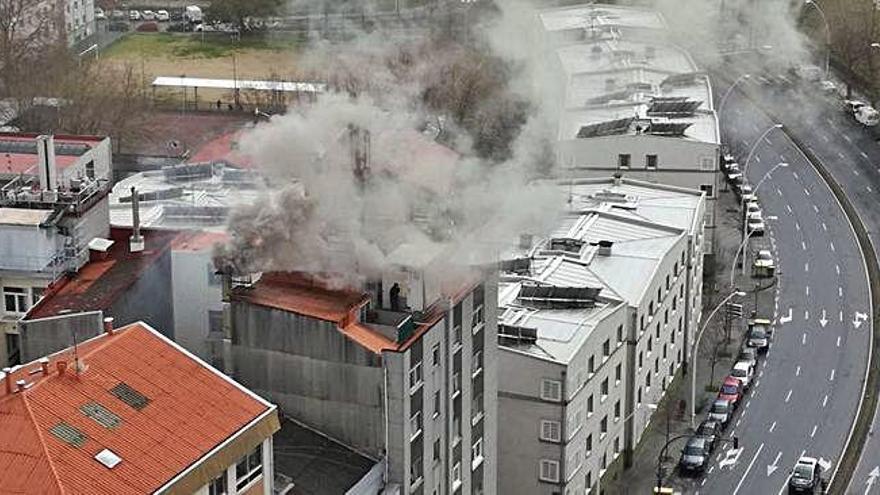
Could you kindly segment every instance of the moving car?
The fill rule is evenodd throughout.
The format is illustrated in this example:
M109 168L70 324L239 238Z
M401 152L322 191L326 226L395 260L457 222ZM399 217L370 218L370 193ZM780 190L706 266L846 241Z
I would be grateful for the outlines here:
M724 426L726 426L730 420L732 415L733 409L729 401L725 399L717 398L710 407L707 419L714 421Z
M788 494L799 493L807 493L811 494L816 493L817 489L821 494L824 490L824 483L821 477L821 467L815 458L803 456L799 459L792 470L788 483Z
M139 11L135 10L131 10L129 13L129 20L134 21L139 21L141 18L141 14Z
M752 326L748 331L746 343L748 347L754 348L758 353L766 353L769 348L769 338L763 326Z
M165 22L170 20L170 15L168 11L166 10L158 10L156 13L156 20L158 21Z
M880 114L872 107L866 103L858 100L844 100L843 104L846 111L852 115L858 122L866 126L876 126L880 121Z
M753 275L757 277L772 277L775 273L775 264L772 255L769 250L763 249L757 252L753 264Z
M710 451L708 447L708 441L705 437L695 436L690 438L682 451L679 463L679 468L682 474L697 474L705 471L710 459Z
M743 390L747 390L749 389L754 378L754 366L750 363L746 361L738 361L731 370L730 376L736 378L742 385Z
M718 395L718 399L727 400L733 408L736 408L739 404L742 398L743 391L743 387L740 381L736 378L732 376L727 376L722 384Z
M710 452L714 451L717 439L721 437L723 428L722 424L714 420L706 419L698 426L695 433L696 435L707 439L707 445Z

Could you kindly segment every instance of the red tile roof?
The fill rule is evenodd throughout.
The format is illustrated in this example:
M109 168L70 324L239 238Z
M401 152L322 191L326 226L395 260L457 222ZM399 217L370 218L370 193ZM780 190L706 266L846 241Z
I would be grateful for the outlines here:
M227 232L214 232L195 230L181 232L174 240L171 247L175 251L182 251L197 252L212 249L215 245L227 242L230 238Z
M206 143L200 148L196 152L188 161L189 163L210 162L222 162L234 167L246 169L253 168L254 162L252 157L239 151L238 146L238 141L244 131L240 130L224 134Z
M71 493L108 494L149 493L162 486L261 415L273 407L190 355L146 325L136 323L118 330L112 335L103 334L78 346L78 353L86 368L78 375L71 364L63 375L56 370L56 362L72 360L72 351L68 349L50 357L49 374L44 376L38 363L32 363L12 372L12 380L24 379L32 384L25 390L7 393L4 386L0 390L0 493L38 494ZM147 405L138 411L109 391L122 382L149 398ZM83 413L80 407L95 402L120 419L119 426L109 429ZM61 440L50 430L63 422L85 435L85 441L78 447ZM115 467L109 469L93 457L104 449L109 449L123 460Z
M13 153L0 153L0 173L13 174L19 174L32 172L36 172L36 167L39 157L35 154ZM56 155L56 166L63 170L76 163L79 158L78 156Z
M105 260L88 263L74 275L61 279L48 290L41 301L31 308L24 319L35 319L55 316L67 309L83 312L98 310L107 310L125 290L137 282L141 274L154 263L168 250L179 232L167 230L141 230L145 240L145 250L139 253L130 253L128 240L131 233L130 228L111 228L111 239L115 242L106 254Z

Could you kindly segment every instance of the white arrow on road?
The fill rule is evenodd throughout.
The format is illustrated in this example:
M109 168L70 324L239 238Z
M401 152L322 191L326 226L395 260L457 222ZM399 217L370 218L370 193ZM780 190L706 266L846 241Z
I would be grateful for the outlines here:
M737 449L731 449L725 452L725 458L719 462L719 468L724 468L725 466L729 466L735 464L743 450L743 448L741 447Z
M823 471L827 471L830 467L831 465L831 461L820 457L817 462L822 469Z
M864 493L867 495L876 481L879 476L880 478L880 466L877 466L870 472L867 479L865 483L866 488Z
M789 308L787 316L781 316L779 320L780 324L791 322L793 318L792 314L792 310L793 309Z
M820 325L824 328L827 325L828 321L826 317L826 311L824 308L822 311L822 315L819 321Z
M767 468L767 475L768 477L772 475L778 468L778 463L781 457L782 453L783 452L779 451L772 464L768 465Z
M858 329L861 325L862 323L868 319L868 315L864 313L856 312L855 311L853 322L852 322L855 328Z

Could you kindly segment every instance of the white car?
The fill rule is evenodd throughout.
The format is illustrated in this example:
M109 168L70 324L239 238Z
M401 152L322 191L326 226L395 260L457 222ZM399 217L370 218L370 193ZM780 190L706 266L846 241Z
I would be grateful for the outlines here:
M740 381L744 390L748 390L754 377L754 368L753 364L747 361L740 361L735 364L731 370L730 375Z
M156 16L154 12L150 10L144 10L142 16L143 20L150 21L155 20Z
M759 250L754 259L753 266L754 275L760 277L773 277L775 270L775 264L771 252L768 250Z
M744 184L739 188L739 192L742 200L747 203L751 201L756 198L753 192L752 186L748 184Z
M95 8L95 19L98 20L104 20L106 19L106 15L102 8Z
M753 200L746 203L746 213L748 217L754 216L758 218L762 218L762 211L757 201Z
M129 13L129 19L132 21L139 21L141 18L141 14L139 11L135 10L131 10Z
M166 10L158 10L156 13L156 20L163 22L169 21L170 19L170 15L168 11Z
M750 214L747 219L747 231L753 236L763 236L766 228L765 224L759 213L754 215Z

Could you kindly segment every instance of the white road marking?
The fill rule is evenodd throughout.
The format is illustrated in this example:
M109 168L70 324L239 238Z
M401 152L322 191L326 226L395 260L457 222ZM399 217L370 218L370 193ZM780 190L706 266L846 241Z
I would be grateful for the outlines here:
M844 159L846 159L845 155L841 152L838 152L838 154L839 158ZM848 139L848 138L845 134L844 137Z
M795 224L796 230L799 231L801 230L799 229L801 229L799 224L796 220Z
M806 341L806 335L805 331L802 335L802 345L805 345Z
M746 411L750 406L751 402L747 402L745 407Z
M867 186L867 190L869 193L873 192L872 188L870 187L872 186Z
M793 171L792 173L795 179L799 179L799 177L796 171Z
M848 142L851 143L852 141L852 140L848 135L844 134L842 134L843 138Z
M839 313L839 321L842 322L843 320L843 314L842 309Z
M773 432L777 424L777 423L775 420L771 425L769 429L769 432Z
M831 251L835 251L835 247L833 241L831 242L829 242L830 247Z
M786 403L788 403L791 397L793 391L794 390L790 389L787 394L785 400Z
M838 290L839 297L842 297L842 287L840 286L839 285Z
M809 264L807 261L804 265L804 270L805 272L809 272Z
M764 443L761 443L755 454L746 469L742 477L737 485L731 495L736 495L739 491L741 487L753 466L757 458L760 454L764 447Z
M805 241L802 241L802 249L805 250L807 249Z
M860 174L857 169L852 169L854 174L857 176L860 176Z
M783 194L780 188L777 187L776 190L779 196L783 196Z
M834 381L835 375L835 369L832 369L830 374L829 381Z
M823 222L821 223L823 230L827 231L827 227L825 223Z
M813 207L814 211L817 213L819 212L818 207L818 206L814 204Z
M840 336L838 336L837 339L836 346L839 347L841 346L841 341L842 337Z
M789 213L792 213L792 210L790 205L786 204L786 208Z
M814 426L811 432L810 436L812 439L815 435L817 431L817 425L814 425Z
M830 138L826 135L822 134L821 136L826 142L830 142ZM831 124L832 126L834 125L832 124Z
M863 158L867 159L869 158L867 154L863 151L860 152L860 153Z
M712 466L710 466L707 472L707 474L711 474L714 469L714 465Z
M772 143L769 138L765 137L764 140L767 144L772 146Z
M810 191L809 193L808 189L804 188L804 192L806 196L810 196Z
M826 395L825 394L822 404L823 407L826 407L828 399L828 396Z
M836 274L839 275L840 275L840 269L839 265L835 265Z
M809 320L809 311L807 310L805 310L805 314L804 318L805 320Z
M761 159L760 161L760 157L759 155L755 155L754 158L756 162L760 163Z
M796 376L799 376L801 371L801 366L797 366L796 371Z
M805 288L805 296L809 297L810 291L809 285L806 285Z

